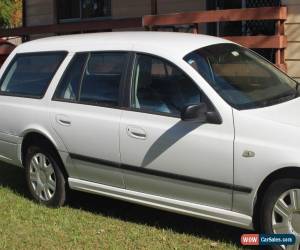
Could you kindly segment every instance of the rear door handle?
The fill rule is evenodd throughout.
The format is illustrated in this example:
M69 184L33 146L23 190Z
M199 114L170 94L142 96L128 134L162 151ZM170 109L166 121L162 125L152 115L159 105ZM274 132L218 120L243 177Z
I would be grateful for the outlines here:
M71 120L65 115L56 115L56 122L61 125L64 126L71 126Z
M128 126L126 129L127 135L130 137L137 139L145 140L147 138L147 134L146 134L145 130L144 130L141 128L133 126Z

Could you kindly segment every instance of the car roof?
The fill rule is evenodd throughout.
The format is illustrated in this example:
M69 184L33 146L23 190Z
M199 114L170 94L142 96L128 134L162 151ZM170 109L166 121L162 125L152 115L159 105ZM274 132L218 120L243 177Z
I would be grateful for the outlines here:
M75 52L95 50L102 50L103 48L106 50L124 50L145 51L145 49L150 52L152 51L169 51L167 52L181 57L181 58L190 52L200 48L215 44L224 43L230 43L230 41L220 38L211 36L186 33L164 32L159 32L139 31L137 32L112 32L98 33L74 35L56 36L40 39L24 43L17 47L16 53L28 52L51 51L64 51Z

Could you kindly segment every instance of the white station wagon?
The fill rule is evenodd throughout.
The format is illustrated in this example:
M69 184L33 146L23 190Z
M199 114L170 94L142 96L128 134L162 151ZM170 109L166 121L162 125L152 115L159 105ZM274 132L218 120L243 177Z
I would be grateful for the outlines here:
M299 250L300 234L300 101L297 83L264 59L248 49L222 39L203 35L151 32L119 32L65 36L43 39L22 44L9 57L0 71L0 159L11 164L24 166L28 187L34 199L43 204L56 207L65 204L67 188L103 195L140 204L248 229L255 229L267 233L290 233L296 236L297 244L291 248Z

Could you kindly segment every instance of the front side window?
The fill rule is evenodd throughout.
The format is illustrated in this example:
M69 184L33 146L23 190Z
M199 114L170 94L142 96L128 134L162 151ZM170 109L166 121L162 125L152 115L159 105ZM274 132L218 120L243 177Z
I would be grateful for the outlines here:
M1 81L0 93L6 95L21 96L28 97L41 98L45 93L53 77L66 55L66 52L49 52L43 53L21 54L17 55L13 60L4 76Z
M182 110L186 107L193 104L198 104L203 101L203 97L199 89L193 81L184 74L181 70L165 60L159 58L146 55L137 55L132 81L131 100L131 107L135 109L157 113L163 113L176 116L179 116Z
M218 44L202 48L185 56L184 60L200 74L216 91L224 100L232 106L238 109L249 109L269 106L293 99L298 96L297 83L264 59L247 49L233 44Z

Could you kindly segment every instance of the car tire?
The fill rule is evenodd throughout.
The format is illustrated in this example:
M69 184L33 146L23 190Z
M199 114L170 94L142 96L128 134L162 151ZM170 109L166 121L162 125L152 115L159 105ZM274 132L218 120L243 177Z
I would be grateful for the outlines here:
M298 195L298 199L300 199L300 184L300 179L290 178L275 180L267 189L264 195L261 206L259 219L260 225L261 233L270 234L278 234L282 233L289 234L293 234L296 236L296 240L299 250L300 234L300 226L299 222L300 210L300 200L298 202L299 202L296 206L294 205L295 195L296 193ZM273 246L272 249L281 249L286 249L286 246Z
M55 152L45 145L35 145L29 147L26 154L25 159L25 168L26 182L31 195L34 200L39 203L45 205L49 207L58 207L63 206L66 200L66 181L64 175L62 171L62 164L60 160Z

